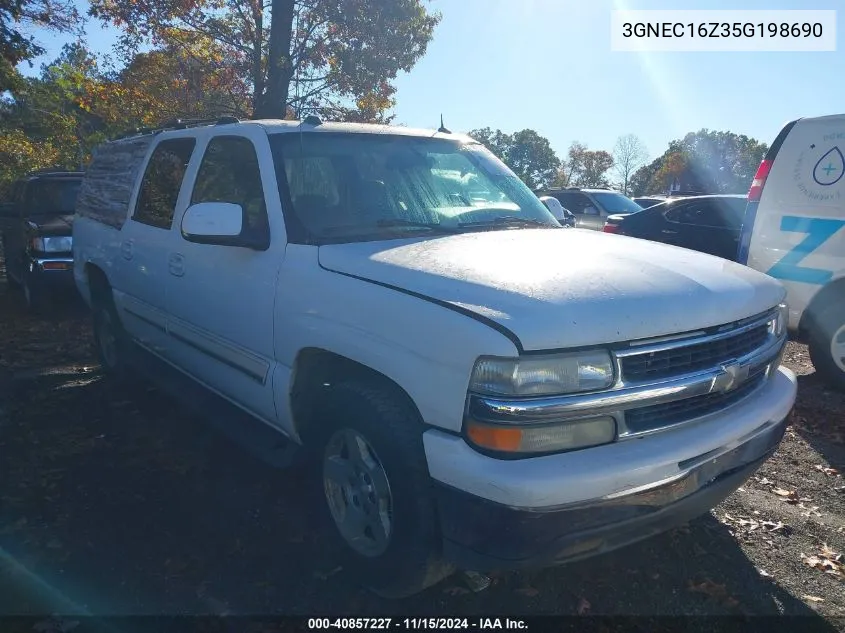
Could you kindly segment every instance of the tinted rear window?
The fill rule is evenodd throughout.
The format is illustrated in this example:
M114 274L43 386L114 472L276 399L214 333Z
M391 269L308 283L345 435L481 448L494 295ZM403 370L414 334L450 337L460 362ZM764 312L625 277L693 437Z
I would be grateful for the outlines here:
M26 214L73 214L82 179L38 179L29 182L26 189L25 210Z
M611 192L594 192L592 195L602 206L606 210L608 214L625 213L636 213L642 210L642 207L632 200L620 194Z

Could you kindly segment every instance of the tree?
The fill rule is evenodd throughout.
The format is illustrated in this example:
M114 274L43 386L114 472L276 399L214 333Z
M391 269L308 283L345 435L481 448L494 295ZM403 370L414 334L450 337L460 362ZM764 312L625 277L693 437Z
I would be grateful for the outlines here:
M621 182L621 187L623 195L629 195L629 186L631 177L637 169L641 167L647 158L647 152L641 140L635 134L627 134L618 138L615 145L613 153L614 169Z
M110 122L120 122L124 127L151 126L169 119L199 119L230 115L241 118L248 117L251 110L249 86L236 67L225 57L225 53L210 40L197 39L193 43L136 54L125 68L100 82L92 91L90 106Z
M629 192L631 196L635 197L658 193L663 193L665 188L656 186L656 175L663 163L663 155L649 163L638 168L632 175L629 182Z
M684 153L688 158L690 175L714 193L745 193L761 160L767 151L767 145L745 135L740 135L730 132L720 132L703 129L697 132L688 134L681 140L670 144L670 149Z
M28 31L34 28L42 28L60 32L71 32L78 29L81 23L80 17L72 0L0 0L0 93L21 86L22 79L16 68L19 63L30 60L44 53L44 49Z
M562 186L574 186L586 188L597 188L609 186L607 175L614 163L612 155L605 150L589 150L583 143L573 142L569 149L564 171L558 175L558 180Z
M98 85L100 76L95 59L85 47L79 44L65 46L59 57L50 64L42 66L40 76L23 80L11 97L3 101L0 123L1 171L0 180L7 181L34 169L50 167L80 168L85 164L93 147L105 140L116 129L110 128L102 116L90 107L92 87Z
M650 193L667 193L673 185L683 189L692 189L707 193L745 193L762 158L767 150L767 145L747 136L728 132L720 132L704 129L688 134L682 139L673 140L664 154L635 172L631 180L631 190L634 195L642 195Z
M409 71L425 52L441 15L427 12L423 0L211 0L91 0L91 14L105 22L114 23L123 29L122 43L125 51L133 54L141 43L151 43L161 48L183 47L199 38L213 42L231 64L236 66L249 87L250 109L256 118L285 118L290 107L299 114L307 110L332 118L381 119L394 102L395 88L392 83L400 71Z
M547 139L529 128L512 134L507 134L498 129L494 131L488 128L469 131L469 136L480 142L496 155L528 186L533 189L542 188L551 185L560 165L560 161Z

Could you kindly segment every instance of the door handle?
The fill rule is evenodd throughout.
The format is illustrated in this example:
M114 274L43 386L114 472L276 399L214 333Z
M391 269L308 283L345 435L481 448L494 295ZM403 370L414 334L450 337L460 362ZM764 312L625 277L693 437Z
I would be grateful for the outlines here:
M122 257L127 260L131 260L133 256L133 245L131 241L125 241L121 243L120 249Z
M169 259L168 267L170 274L175 276L180 277L184 275L184 259L183 255L177 253L171 255Z
M669 235L676 235L677 233L677 231L667 230L665 229L661 231L662 234Z

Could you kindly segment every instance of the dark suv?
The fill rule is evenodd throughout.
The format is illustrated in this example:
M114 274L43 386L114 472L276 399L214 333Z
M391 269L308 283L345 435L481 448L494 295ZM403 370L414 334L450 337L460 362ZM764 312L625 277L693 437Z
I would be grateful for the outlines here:
M11 195L0 206L0 233L8 283L22 286L28 307L35 312L46 308L57 293L74 293L72 247L72 224L76 199L83 177L82 172L49 171L33 173L15 182L11 189Z

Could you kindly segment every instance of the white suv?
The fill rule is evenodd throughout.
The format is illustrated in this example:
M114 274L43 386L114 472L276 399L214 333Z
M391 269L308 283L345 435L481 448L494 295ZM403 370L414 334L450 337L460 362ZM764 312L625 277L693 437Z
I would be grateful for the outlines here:
M436 582L456 566L479 571L551 565L604 552L663 531L706 512L739 487L778 445L795 398L796 377L778 364L786 338L783 286L760 272L700 253L609 234L563 230L535 195L483 146L460 134L306 120L302 123L279 121L231 122L144 134L106 144L96 154L80 193L73 239L76 283L93 310L96 345L105 370L121 375L139 347L176 368L224 404L238 407L316 457L322 468L325 516L347 560L342 565L382 595L410 595Z

